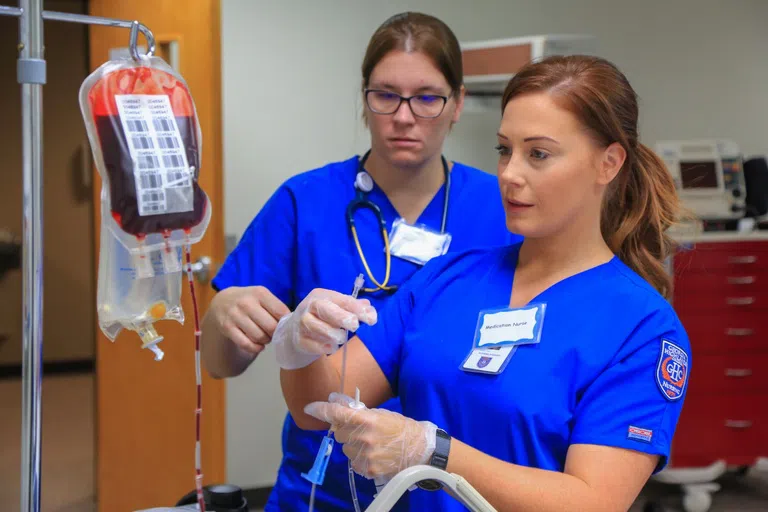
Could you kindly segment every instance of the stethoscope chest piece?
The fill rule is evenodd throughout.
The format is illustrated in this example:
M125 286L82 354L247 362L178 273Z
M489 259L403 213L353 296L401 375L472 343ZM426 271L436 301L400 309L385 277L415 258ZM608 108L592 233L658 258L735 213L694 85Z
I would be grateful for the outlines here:
M370 193L373 189L373 182L372 177L366 171L361 171L356 174L355 183L355 187L359 190L365 193Z

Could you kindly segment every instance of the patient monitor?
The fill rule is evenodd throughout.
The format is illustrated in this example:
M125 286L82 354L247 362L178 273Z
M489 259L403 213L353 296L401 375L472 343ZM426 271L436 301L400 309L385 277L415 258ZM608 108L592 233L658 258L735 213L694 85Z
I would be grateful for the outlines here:
M728 140L686 140L684 141L661 141L656 144L656 151L664 161L673 177L683 205L702 220L723 220L738 219L744 217L746 206L746 187L743 169L743 158L736 143Z

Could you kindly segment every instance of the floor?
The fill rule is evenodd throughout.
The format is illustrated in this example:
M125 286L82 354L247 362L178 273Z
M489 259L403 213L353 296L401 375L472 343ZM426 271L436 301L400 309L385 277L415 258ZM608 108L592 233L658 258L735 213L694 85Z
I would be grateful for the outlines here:
M95 512L94 481L94 383L92 375L47 376L43 381L42 404L42 512ZM8 510L15 509L19 500L20 476L21 384L18 379L0 380L0 434L0 501ZM737 512L768 511L768 474L747 473L743 476L729 475L721 480L722 490L713 496L712 512ZM649 498L665 506L664 512L682 512L681 495L676 488L651 481L630 512L643 512L643 506Z
M43 378L42 393L42 429L41 462L42 468L41 509L46 512L91 512L96 510L94 498L94 380L92 375L68 375ZM3 412L0 418L0 500L8 510L15 509L20 502L21 432L21 381L17 379L0 380L0 408Z
M751 472L741 476L733 474L726 475L718 481L722 487L720 491L712 495L712 505L709 511L716 512L768 512L768 474ZM630 510L630 512L643 512L643 506L649 499L664 506L664 512L685 512L682 503L682 494L677 487L651 482L646 487L634 506Z

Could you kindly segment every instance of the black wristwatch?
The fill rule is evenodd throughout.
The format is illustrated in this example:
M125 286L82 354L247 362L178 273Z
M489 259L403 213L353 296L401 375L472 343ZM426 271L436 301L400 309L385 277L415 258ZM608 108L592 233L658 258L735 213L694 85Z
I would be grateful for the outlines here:
M428 464L442 470L446 470L449 456L451 441L451 436L443 430L438 428L436 431L436 442L435 449ZM443 486L440 482L433 480L425 480L416 484L422 489L432 491L440 490Z
M438 428L436 432L436 446L430 461L430 465L439 469L445 470L447 466L449 453L450 452L451 438L449 434L443 430Z

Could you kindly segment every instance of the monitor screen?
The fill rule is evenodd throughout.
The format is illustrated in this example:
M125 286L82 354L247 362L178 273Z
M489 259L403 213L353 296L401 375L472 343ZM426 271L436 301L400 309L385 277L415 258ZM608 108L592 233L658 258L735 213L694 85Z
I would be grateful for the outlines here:
M683 189L718 188L718 184L716 164L714 161L685 161L680 163L680 171Z

